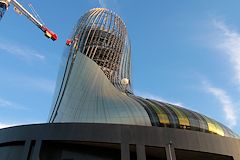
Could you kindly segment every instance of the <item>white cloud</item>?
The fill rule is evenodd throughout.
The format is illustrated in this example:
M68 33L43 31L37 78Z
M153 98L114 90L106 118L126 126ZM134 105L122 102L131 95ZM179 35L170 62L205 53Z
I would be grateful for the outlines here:
M1 54L2 53L4 53L14 55L25 60L44 60L45 58L45 56L41 54L37 51L28 47L22 45L16 44L13 42L9 42L1 40L0 41L0 50L2 50Z
M23 77L19 76L21 77L16 77L16 79L11 79L16 82L11 82L17 84L15 83L21 84L22 88L23 87L29 88L42 91L47 92L52 94L54 92L55 86L55 81L50 80L42 78L27 77L21 76Z
M222 52L229 56L231 63L233 67L234 72L237 83L240 85L240 33L232 29L223 22L218 21L214 21L214 25L218 30L219 31L218 33L220 37L218 42L217 47L224 51Z
M38 121L29 120L25 121L13 122L10 122L10 121L6 123L4 122L0 122L0 129L5 128L17 126L25 125L40 124L47 123L44 121L42 122Z
M209 84L205 82L203 83L204 87L207 92L212 94L220 103L225 114L225 118L230 128L235 127L233 126L237 125L237 118L235 106L231 99L231 97L222 89L212 86Z
M28 75L24 75L15 73L11 73L4 71L2 72L1 73L1 77L0 82L2 86L6 86L14 89L18 88L23 89L33 90L46 92L51 94L54 92L55 86L55 81L40 77L33 77ZM10 84L12 85L9 85Z
M17 104L14 102L4 99L0 97L0 108L11 109L23 110L27 110L29 108L24 107L21 105Z
M0 121L0 129L11 127L12 127L20 125L24 125L24 123L1 123Z
M12 126L16 126L12 124L8 124L0 123L0 129L5 128L11 127Z
M4 123L0 122L0 129L5 128L17 126L22 125L35 124L40 124L44 122L24 122L10 123Z
M8 106L12 106L12 103L11 102L4 99L1 99L0 97L0 106L3 107L4 105L4 107Z
M171 102L163 98L156 95L151 94L146 92L142 92L136 91L136 93L135 91L136 95L141 97L155 100L168 103L179 106L186 108L187 107L183 107L185 106L180 102Z

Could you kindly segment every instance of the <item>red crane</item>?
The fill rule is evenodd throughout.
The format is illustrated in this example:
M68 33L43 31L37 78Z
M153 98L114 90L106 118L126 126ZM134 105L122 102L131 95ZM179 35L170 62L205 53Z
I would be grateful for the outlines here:
M58 38L57 34L56 34L45 26L36 18L29 12L18 2L16 1L18 0L0 0L0 21L4 15L4 14L7 10L11 3L14 7L14 9L16 12L25 16L32 22L40 29L42 30L47 38L51 38L54 41L58 39Z

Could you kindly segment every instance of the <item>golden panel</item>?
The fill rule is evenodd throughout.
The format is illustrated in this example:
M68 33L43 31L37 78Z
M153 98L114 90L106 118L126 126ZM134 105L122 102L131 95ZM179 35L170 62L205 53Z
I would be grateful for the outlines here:
M159 121L161 122L159 123L166 124L170 124L170 121L167 114L159 107L158 107L154 104L152 102L148 101L151 105L153 109L154 109L158 116Z
M224 132L220 125L215 122L216 129L216 133L222 136L224 136Z
M176 114L179 121L180 125L185 126L190 126L190 122L188 118L182 111L175 107L169 104L165 104L172 109L175 113Z
M224 131L223 130L219 125L209 118L205 116L203 116L204 118L207 122L208 126L208 130L211 132L215 133L219 135L224 136Z

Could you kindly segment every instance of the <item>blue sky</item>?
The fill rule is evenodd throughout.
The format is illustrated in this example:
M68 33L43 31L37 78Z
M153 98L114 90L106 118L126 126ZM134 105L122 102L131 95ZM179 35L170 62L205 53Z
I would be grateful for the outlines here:
M204 114L215 119L231 128L240 134L240 119L239 115L240 99L240 18L239 10L240 1L214 0L189 1L167 0L153 0L149 1L143 0L74 0L68 3L61 3L55 0L30 0L18 0L26 7L31 2L48 27L58 33L60 40L53 42L45 38L42 33L24 17L16 14L11 6L0 23L0 127L21 124L42 123L47 121L52 101L56 78L61 57L65 47L65 41L71 34L73 28L80 16L90 9L96 7L105 7L110 8L120 15L126 23L132 46L132 68L133 88L136 94L146 97L175 103Z

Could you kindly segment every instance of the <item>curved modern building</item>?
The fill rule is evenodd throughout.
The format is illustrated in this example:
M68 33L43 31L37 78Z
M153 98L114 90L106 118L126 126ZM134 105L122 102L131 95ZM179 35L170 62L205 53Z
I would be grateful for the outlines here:
M93 123L125 124L130 125L152 126L161 127L176 128L216 134L223 136L237 138L238 136L225 126L214 120L208 117L193 111L174 105L167 103L149 99L144 99L133 94L131 87L131 54L130 45L125 24L119 16L107 9L101 8L97 8L91 10L81 17L72 36L74 42L64 56L58 79L50 122L70 122Z
M82 159L91 160L108 160L113 159L130 160L193 160L201 160L205 159L212 160L240 160L240 145L239 136L222 124L202 114L172 104L151 99L146 99L135 95L132 90L131 71L131 48L125 24L119 16L110 10L103 8L96 8L89 11L81 17L77 24L71 37L72 43L64 52L61 64L51 111L48 124L34 125L17 127L0 130L0 156L4 155L6 159L22 156L24 160L38 159L45 160L78 160Z

